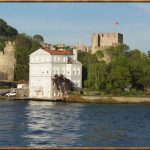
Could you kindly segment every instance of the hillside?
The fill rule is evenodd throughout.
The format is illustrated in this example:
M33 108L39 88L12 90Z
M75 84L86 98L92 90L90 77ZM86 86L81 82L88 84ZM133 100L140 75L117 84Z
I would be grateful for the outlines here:
M37 34L32 37L33 36L26 35L24 32L23 34L18 32L17 29L14 28L7 24L7 22L2 19L0 19L0 49L2 52L5 46L5 41L9 41L7 40L14 41L15 43L15 55L17 64L16 65L14 75L14 80L28 80L29 74L29 67L28 65L29 61L29 57L30 53L31 53L36 50L41 46L40 43L43 42L44 39L43 38L41 35Z
M7 24L7 22L6 22L2 19L0 19L0 50L2 51L5 45L4 42L8 40L12 40L18 35L18 31L14 28Z
M2 19L0 19L0 38L5 37L3 38L11 37L9 38L15 37L18 33L18 31L14 28L9 25Z

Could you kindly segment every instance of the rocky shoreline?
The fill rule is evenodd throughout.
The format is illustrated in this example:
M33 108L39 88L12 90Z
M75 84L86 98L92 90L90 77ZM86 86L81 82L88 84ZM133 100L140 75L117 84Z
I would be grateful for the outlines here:
M107 97L97 96L69 96L63 101L69 102L84 103L93 103L108 104L150 104L150 97L111 97L105 96Z
M77 103L91 103L108 104L150 104L150 97L112 97L104 96L106 97L98 96L79 96L72 95L68 96L62 99L47 99L27 98L10 97L0 97L1 100L13 100L20 101L18 100L33 101L43 101L60 102Z

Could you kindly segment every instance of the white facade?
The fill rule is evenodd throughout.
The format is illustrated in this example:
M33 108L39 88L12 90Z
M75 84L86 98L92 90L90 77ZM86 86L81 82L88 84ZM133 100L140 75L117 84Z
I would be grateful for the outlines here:
M69 51L69 53L64 53L68 51L47 51L43 49L38 49L38 50L32 53L29 57L29 97L32 98L52 98L54 97L53 84L52 78L53 78L55 74L59 75L61 74L65 76L65 77L69 79L74 83L80 88L82 88L82 64L78 61L77 60L77 50L74 50L72 55ZM69 63L68 62L68 58L72 58L73 61Z

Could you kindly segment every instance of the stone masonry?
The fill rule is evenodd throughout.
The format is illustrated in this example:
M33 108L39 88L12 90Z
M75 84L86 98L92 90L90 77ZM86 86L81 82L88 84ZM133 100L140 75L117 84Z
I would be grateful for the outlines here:
M14 79L14 72L16 63L15 54L15 43L10 41L7 41L5 44L5 46L4 51L0 51L0 80L3 81L13 81Z
M92 38L91 40L92 44L91 51L93 55L97 50L102 50L104 54L104 56L103 60L107 62L111 61L110 60L109 56L107 55L105 50L109 47L112 46L114 46L118 44L122 44L123 42L123 34L117 33L94 33L92 34Z

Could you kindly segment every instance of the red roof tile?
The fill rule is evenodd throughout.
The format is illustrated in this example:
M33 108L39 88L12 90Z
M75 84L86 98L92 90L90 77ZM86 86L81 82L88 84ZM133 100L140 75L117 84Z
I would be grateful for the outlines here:
M72 55L72 52L71 51L63 50L44 50L46 51L52 55Z

